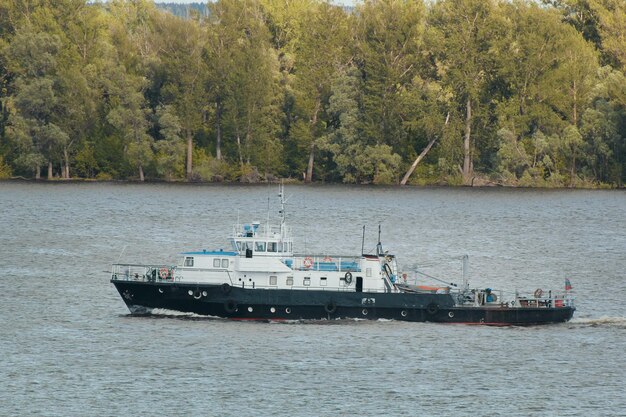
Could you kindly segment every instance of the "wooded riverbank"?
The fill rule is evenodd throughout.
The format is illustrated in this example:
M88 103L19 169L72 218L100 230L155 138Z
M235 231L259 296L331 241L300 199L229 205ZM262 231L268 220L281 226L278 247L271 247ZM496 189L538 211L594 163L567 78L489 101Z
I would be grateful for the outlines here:
M0 3L0 178L78 178L106 180L254 183L289 177L304 182L374 184L455 185L498 185L515 187L580 188L623 187L626 176L626 3L609 0L545 0L541 6L534 1L474 0L413 1L370 0L347 9L321 1L224 0L192 7L183 19L146 0L93 3L82 0L43 1Z

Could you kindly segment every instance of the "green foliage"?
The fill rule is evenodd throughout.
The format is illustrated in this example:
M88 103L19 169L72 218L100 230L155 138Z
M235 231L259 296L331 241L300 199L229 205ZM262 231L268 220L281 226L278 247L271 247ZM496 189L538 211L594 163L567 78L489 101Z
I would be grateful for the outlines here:
M5 163L4 159L0 154L0 180L10 178L12 174L11 168Z
M622 186L626 180L626 5L618 0L544 0L542 7L533 1L475 0L366 0L350 11L322 0L221 0L200 6L156 6L148 0L89 3L83 0L64 0L56 2L0 2L0 176L38 176L48 167L48 177L114 179L152 178L173 181L270 181L278 176L309 180L396 184L420 153L426 152L408 182L414 184L470 184L487 180L517 186Z

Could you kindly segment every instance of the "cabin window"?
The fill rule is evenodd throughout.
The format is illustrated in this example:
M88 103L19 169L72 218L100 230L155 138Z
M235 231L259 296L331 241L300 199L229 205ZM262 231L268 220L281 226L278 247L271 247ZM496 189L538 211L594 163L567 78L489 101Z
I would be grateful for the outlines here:
M255 241L255 251L258 252L265 252L266 250L266 246L265 242L261 242L257 241L256 243Z
M327 286L327 277L321 277L320 280L320 286Z
M280 242L278 244L278 249L277 251L279 252L283 252L283 244L284 243Z
M303 285L306 286L310 286L310 281L311 281L310 277L305 277L303 281Z
M237 249L239 251L243 250L242 249L242 242L240 241L236 241Z
M215 258L213 261L213 265L215 268L219 268L221 264L220 260L219 258Z
M221 263L221 267L226 269L227 268L229 267L229 260L227 259L222 259Z
M270 252L276 252L277 250L277 246L276 242L268 242L267 247L267 251Z
M371 277L372 275L372 269L370 268L366 268L366 275L367 277Z
M289 286L293 286L293 277L287 277L286 280L286 285Z
M187 267L193 267L194 265L194 258L192 257L185 257L184 266Z
M277 285L277 276L270 276L270 277L269 281L270 285Z

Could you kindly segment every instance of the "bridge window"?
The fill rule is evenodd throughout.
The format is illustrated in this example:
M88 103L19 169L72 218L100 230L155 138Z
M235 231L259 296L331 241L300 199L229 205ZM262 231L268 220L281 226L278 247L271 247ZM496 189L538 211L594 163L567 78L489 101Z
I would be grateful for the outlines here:
M287 277L286 280L286 285L289 286L293 286L293 277Z
M219 258L215 258L213 261L213 265L215 268L219 268L221 263Z
M279 252L283 252L283 244L284 243L280 242L278 244L278 249L277 251Z
M187 267L193 267L194 265L194 258L192 257L185 257L184 266Z
M221 263L221 267L224 268L228 268L229 266L229 260L227 259L222 259Z
M270 275L269 280L270 285L277 285L277 276L271 276Z
M255 251L258 252L265 252L266 250L266 244L267 243L258 241L256 242L255 243Z
M277 250L277 246L276 242L268 242L267 247L267 251L270 252L276 252Z
M310 286L310 281L311 281L310 277L305 277L303 283L304 286Z
M327 286L327 277L321 277L320 280L320 286Z

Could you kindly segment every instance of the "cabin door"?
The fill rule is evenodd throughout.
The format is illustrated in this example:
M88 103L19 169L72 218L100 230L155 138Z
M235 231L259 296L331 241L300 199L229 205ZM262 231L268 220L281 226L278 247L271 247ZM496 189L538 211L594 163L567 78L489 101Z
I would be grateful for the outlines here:
M362 292L363 290L363 278L361 277L356 277L356 292Z

